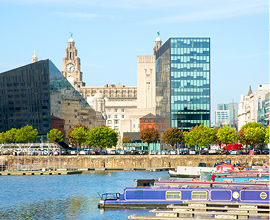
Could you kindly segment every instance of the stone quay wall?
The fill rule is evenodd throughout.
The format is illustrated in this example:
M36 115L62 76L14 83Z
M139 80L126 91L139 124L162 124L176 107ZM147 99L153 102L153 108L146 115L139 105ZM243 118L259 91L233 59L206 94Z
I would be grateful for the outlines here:
M269 162L269 155L197 155L77 155L67 156L0 156L0 164L8 168L22 166L28 167L33 164L37 168L48 168L52 169L67 168L127 168L175 168L178 166L198 166L198 163L203 162L207 163L207 166L213 166L214 163L224 161L224 159L231 159L232 164L239 162L244 163L246 167L251 165L257 162L261 163L265 163Z

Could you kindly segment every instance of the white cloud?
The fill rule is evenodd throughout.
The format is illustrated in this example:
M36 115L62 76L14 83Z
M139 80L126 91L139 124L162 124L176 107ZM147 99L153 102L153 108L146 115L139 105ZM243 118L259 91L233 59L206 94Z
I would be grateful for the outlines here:
M218 3L208 6L210 7L201 7L200 10L193 10L189 12L185 13L158 19L155 19L148 22L150 24L157 24L172 23L187 22L204 20L225 19L229 18L249 16L250 15L264 13L268 13L268 6L267 2L263 1L258 2L254 2L238 0L238 1L234 0L230 0L224 1L215 1Z
M120 16L106 15L102 15L90 13L72 13L60 12L56 12L54 13L63 17L72 18L85 18L89 19L100 18L105 18L103 17L113 19L118 19L122 18Z

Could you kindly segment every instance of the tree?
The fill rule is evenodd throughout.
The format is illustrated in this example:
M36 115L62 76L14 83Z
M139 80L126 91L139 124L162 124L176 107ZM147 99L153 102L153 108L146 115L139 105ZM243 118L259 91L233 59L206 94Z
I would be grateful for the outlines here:
M57 129L53 129L48 133L47 134L47 138L51 141L56 143L57 142L62 142L63 140L63 136L61 132L62 131L60 131Z
M220 145L221 145L221 141L218 139L217 134L219 129L218 129L214 127L213 129L214 135L214 142L213 143Z
M87 130L88 130L90 129L86 126L81 124L77 124L79 125L76 125L72 128L71 128L67 134L67 136L70 142L72 143L76 143L76 142L75 138L74 140L73 137L70 135L75 128L83 127Z
M262 127L262 125L256 122L250 122L242 126L240 130L238 132L238 138L241 144L246 145L251 145L250 141L246 139L248 138L245 137L244 131L245 129L251 127L251 128Z
M132 141L131 137L127 136L125 136L122 138L122 142L125 143L131 143Z
M175 143L180 142L178 141L183 141L183 131L181 130L177 127L172 127L174 128L169 128L163 132L162 137L161 139L163 143L168 144L169 144L174 148Z
M265 136L265 139L266 143L269 143L269 126L268 124Z
M143 141L143 142L148 144L148 150L149 148L149 143L157 143L157 142L159 139L159 135L158 131L154 128L146 127L146 128L142 130L139 137L140 137L141 141Z
M87 132L86 141L87 145L97 147L101 148L100 149L101 155L102 153L102 149L108 146L116 146L118 141L118 133L113 129L109 128L105 126L100 126L102 127L96 127L92 129Z
M215 132L212 128L208 128L208 127L202 124L200 125L198 127L198 125L193 128L190 129L189 132L184 132L184 137L185 141L188 146L197 146L198 150L201 150L202 145L203 146L207 146L212 143L214 142L214 136Z
M237 142L237 131L233 128L232 128L227 125L223 127L219 129L218 128L217 136L218 138L221 142L222 143L226 145L226 151L227 149L227 145L229 144L233 144Z
M34 142L34 141L37 137L38 133L37 129L33 129L32 125L27 125L23 127L21 127L21 128L17 130L15 137L16 141L19 142L23 142L27 143L30 142Z
M19 130L15 128L11 128L13 129L6 131L3 135L3 139L5 143L10 143L14 142L13 143L17 142L16 139L16 135L18 131Z
M80 126L82 127L74 127L72 131L70 132L69 133L69 137L68 137L71 142L76 144L77 148L77 155L78 153L78 148L80 149L82 144L85 143L86 143L88 133L89 129L84 126Z
M264 142L266 133L265 129L262 125L261 127L248 127L244 129L244 134L247 141L252 147L254 150L255 145L259 144Z

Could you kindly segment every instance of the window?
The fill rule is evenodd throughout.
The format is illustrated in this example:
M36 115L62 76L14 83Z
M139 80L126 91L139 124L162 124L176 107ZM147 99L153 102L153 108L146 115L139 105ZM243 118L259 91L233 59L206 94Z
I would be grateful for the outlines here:
M181 191L167 191L166 194L166 200L181 200Z
M113 128L117 131L120 129L118 128L120 127L116 126Z
M111 112L111 109L108 109L108 112Z
M114 109L114 112L117 112L118 110L119 109Z
M119 116L115 115L114 118L117 118Z
M110 120L108 120L108 124L111 124L112 121Z
M207 200L207 191L193 191L191 196L192 200Z
M111 118L111 115L108 115L108 118Z
M121 118L124 118L124 115L121 115Z
M124 112L124 109L121 109L121 112Z

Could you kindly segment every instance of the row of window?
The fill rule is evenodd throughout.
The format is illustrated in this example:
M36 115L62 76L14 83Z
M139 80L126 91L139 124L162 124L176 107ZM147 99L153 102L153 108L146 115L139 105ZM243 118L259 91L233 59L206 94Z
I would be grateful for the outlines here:
M207 191L192 191L191 198L193 200L207 200ZM166 200L181 200L182 195L181 192L182 191L167 191L166 194Z
M120 118L124 119L124 115L118 115L120 116L116 115L112 116L113 115L107 115L108 119L113 118L113 117L116 118Z
M112 111L116 112L120 112L120 109L112 109L114 110L110 109L107 109L107 112L112 112ZM123 109L121 109L121 112L125 112L125 110Z
M137 90L127 90L129 91L123 90L104 90L105 93L116 93L114 92L119 93L123 93L127 92L131 93L135 92L136 94ZM96 90L86 90L86 93L96 93Z
M104 95L104 97L108 98L106 97L114 98L114 97L118 98L123 97L121 98L131 97L137 97L136 93L134 96L132 95L127 95L129 96L124 95L120 96L122 95L117 95L113 96L115 95L110 95L108 96L109 95Z

